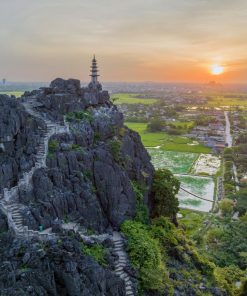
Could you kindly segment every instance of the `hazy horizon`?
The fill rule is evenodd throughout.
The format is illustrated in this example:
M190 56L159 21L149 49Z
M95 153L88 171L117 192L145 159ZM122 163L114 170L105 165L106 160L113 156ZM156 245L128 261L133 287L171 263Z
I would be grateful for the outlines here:
M247 36L247 2L243 0L230 1L189 0L127 0L121 3L113 0L96 0L92 2L76 0L71 1L57 0L35 2L31 0L1 0L0 21L1 54L0 59L0 77L12 81L32 82L49 81L57 77L70 78L77 78L84 82L89 80L89 69L92 57L95 52L98 61L101 76L100 80L107 82L131 82L190 83L206 83L212 80L222 83L244 83L247 79L247 44L245 40ZM219 65L225 69L221 75L212 75L211 67L215 64Z

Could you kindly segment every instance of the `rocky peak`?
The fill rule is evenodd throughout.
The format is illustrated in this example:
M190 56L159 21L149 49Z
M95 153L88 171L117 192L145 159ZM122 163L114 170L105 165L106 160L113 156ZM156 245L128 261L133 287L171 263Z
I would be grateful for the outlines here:
M50 85L50 88L52 88L53 92L58 93L65 93L76 94L76 95L80 94L80 89L81 89L80 85L80 81L76 79L71 79L65 80L61 78L56 78L58 79L53 80Z
M7 235L6 240L0 247L4 250L0 254L1 263L0 289L7 295L91 295L99 296L104 295L114 296L134 295L136 281L124 250L124 240L120 234L113 236L124 220L135 218L137 200L132 183L142 184L146 188L144 203L148 205L149 195L153 174L153 167L138 135L124 126L123 116L110 101L108 92L93 88L81 88L79 80L72 79L66 80L59 78L53 81L49 87L26 93L20 100L0 95L0 165L0 224L5 231L7 222L9 231L14 231L15 239ZM106 248L107 266L101 266L84 253L96 242L104 243L95 249L99 252ZM109 242L106 237L115 238ZM12 274L10 280L8 273Z

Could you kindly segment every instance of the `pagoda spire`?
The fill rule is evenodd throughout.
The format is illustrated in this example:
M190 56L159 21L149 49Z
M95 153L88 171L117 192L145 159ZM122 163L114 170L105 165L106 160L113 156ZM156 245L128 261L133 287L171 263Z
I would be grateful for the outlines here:
M94 55L92 60L91 71L91 75L90 73L91 79L91 83L96 86L98 82L98 77L101 75L98 75L98 70L97 61L95 57L95 55Z

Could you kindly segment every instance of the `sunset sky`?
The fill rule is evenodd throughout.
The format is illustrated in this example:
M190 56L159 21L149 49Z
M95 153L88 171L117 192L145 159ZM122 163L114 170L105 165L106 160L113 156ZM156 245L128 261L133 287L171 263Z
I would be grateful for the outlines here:
M49 81L57 76L66 78L73 77L87 82L90 62L94 52L98 60L101 72L101 81L151 81L168 82L173 81L206 82L213 80L221 82L247 82L247 0L127 0L123 1L115 0L0 0L0 38L1 42L0 59L0 76L12 81ZM217 67L223 68L223 74L212 76L212 72L218 73ZM217 65L216 70L212 71L212 65Z

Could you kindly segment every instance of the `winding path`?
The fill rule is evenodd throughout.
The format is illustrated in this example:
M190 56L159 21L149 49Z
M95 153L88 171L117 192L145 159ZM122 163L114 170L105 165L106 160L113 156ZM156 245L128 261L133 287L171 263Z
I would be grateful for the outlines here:
M116 261L115 262L115 272L120 278L124 280L125 284L125 286L126 296L133 296L135 295L133 287L133 283L132 282L127 272L126 274L125 268L129 263L128 257L126 252L124 250L124 242L123 238L119 232L114 232L113 235L114 253L118 256L118 260Z

